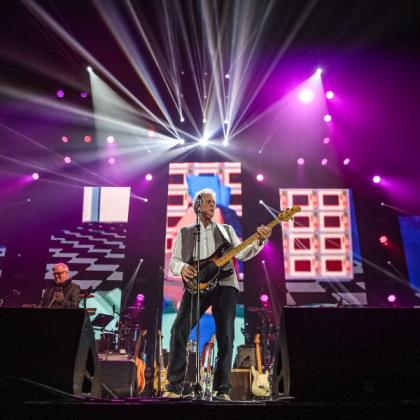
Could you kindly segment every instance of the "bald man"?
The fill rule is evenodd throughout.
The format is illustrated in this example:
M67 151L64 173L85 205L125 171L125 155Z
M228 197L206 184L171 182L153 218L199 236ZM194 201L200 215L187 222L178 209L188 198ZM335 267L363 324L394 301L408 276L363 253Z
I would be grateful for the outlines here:
M58 263L53 268L54 284L46 289L43 295L39 306L45 308L79 308L80 296L80 287L77 285L72 283L69 277L69 269L67 265L63 263Z

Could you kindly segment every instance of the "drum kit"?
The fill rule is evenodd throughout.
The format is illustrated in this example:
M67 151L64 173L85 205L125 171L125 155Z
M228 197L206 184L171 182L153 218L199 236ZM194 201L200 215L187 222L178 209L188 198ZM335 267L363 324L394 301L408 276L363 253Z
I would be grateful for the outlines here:
M120 316L115 326L115 330L106 328L115 318L118 314L111 315L100 313L92 320L93 329L100 332L100 338L97 342L98 353L106 353L126 355L133 355L135 350L135 346L141 329L139 319L144 307L132 306L128 306ZM90 312L86 305L86 299L95 297L95 295L89 292L82 291L80 295L83 302L83 307Z

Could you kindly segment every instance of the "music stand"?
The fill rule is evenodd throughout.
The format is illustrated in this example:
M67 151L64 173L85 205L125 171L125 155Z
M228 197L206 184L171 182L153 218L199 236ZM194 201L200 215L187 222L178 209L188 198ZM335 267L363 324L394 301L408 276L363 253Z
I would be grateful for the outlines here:
M106 315L108 314L99 313L92 321L92 326L104 330L105 328L114 318L112 315Z

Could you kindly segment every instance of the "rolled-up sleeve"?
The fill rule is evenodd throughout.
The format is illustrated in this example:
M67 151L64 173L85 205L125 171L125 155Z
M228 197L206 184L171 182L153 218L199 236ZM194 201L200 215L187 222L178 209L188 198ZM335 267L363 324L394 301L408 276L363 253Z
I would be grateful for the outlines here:
M262 250L264 246L267 242L267 240L266 240L260 245L258 244L258 240L249 245L236 255L237 259L245 261L250 259L255 256ZM232 244L235 248L236 247L241 244L241 242L237 236L232 226L229 225L229 233L232 240Z
M172 256L169 264L171 273L175 276L180 276L182 270L185 265L187 265L182 259L182 236L181 231L180 229L176 237L174 244Z

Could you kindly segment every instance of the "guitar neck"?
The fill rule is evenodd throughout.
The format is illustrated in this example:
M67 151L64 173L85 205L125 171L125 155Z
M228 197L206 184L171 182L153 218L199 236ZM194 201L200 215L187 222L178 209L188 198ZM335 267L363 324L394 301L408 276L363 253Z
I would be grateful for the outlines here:
M163 349L162 342L163 337L161 335L159 342L160 343L159 350L159 367L160 371L163 371L164 369Z
M141 341L142 340L142 336L139 336L137 339L137 340L134 353L134 358L138 358L139 356Z
M214 262L218 267L222 267L228 263L231 259L248 246L260 238L257 232L245 240L239 245L226 253L215 261ZM271 229L277 225L282 221L281 218L277 218L270 222L267 226Z
M261 356L260 347L259 343L256 343L256 357L257 369L259 374L262 374L262 369Z

